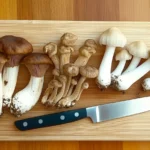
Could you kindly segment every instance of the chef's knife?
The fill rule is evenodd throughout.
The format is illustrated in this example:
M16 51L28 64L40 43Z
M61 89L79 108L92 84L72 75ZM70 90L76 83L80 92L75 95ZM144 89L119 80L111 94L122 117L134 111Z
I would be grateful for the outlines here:
M33 129L51 126L63 124L75 121L88 117L90 117L94 123L110 120L118 118L120 118L136 114L148 111L150 110L150 97L142 97L144 98L140 98L129 100L118 102L112 103L96 106L85 108L73 110L66 111L57 113L40 116L26 119L16 121L15 124L18 129L23 131Z

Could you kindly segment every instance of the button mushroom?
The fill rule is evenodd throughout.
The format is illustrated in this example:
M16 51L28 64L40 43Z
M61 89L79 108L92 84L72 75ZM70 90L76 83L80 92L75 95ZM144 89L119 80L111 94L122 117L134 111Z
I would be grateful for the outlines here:
M125 66L127 60L129 60L133 57L128 53L128 51L124 49L122 50L117 54L115 58L117 62L118 60L119 62L119 63L113 72L111 73L112 81L120 75L121 75L122 72Z
M101 63L99 69L99 74L97 80L97 82L101 87L106 88L111 84L111 68L113 57L115 50L116 47L124 47L126 43L126 38L122 32L117 28L113 27L114 28L111 28L103 32L100 37L99 42L100 44L105 45L106 45L106 49Z
M69 64L64 65L63 69L64 71L64 73L67 77L67 83L65 89L65 93L64 91L63 97L66 97L69 90L72 78L73 77L77 76L79 73L79 67L73 64L69 63Z
M0 53L0 116L2 114L2 110L3 98L3 87L2 74L3 67L6 62L7 62L7 60L6 56L2 53Z
M9 60L6 64L4 68L3 75L3 86L4 84L3 91L3 106L5 106L9 107L11 102L12 96L12 95L14 92L16 86L18 74L19 69L19 65L22 58L26 55L32 52L33 50L32 45L26 40L24 38L7 35L9 36L4 36L0 38L0 47L3 52L8 56Z
M121 91L125 91L126 90L134 83L138 80L148 72L150 71L150 58L147 60L139 66L133 70L124 74L123 74L117 77L119 78L115 79L115 82L113 83L114 87Z
M150 90L150 78L147 78L143 80L142 85L144 91Z
M94 67L88 66L82 66L84 67L80 67L80 72L81 76L75 89L71 95L62 99L58 102L58 107L69 107L74 100L76 100L81 90L82 85L86 79L87 78L96 78L98 74L98 70Z
M133 42L130 44L126 46L126 48L129 52L129 53L133 55L133 58L129 66L128 67L123 73L124 74L135 69L137 67L140 62L141 58L146 59L149 57L149 51L146 45L143 41L137 41Z
M46 54L36 53L34 53L29 55L23 59L23 63L25 64L29 71L31 75L31 76L30 80L28 84L25 88L14 95L10 109L11 113L12 113L16 116L19 116L28 111L36 104L41 94L43 86L44 79L44 75L49 67L49 65L51 62L49 58Z

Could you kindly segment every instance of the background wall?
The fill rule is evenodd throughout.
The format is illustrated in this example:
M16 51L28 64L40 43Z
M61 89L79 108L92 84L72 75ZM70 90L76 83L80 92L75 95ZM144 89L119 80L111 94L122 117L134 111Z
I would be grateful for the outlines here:
M32 20L88 20L111 21L150 21L150 0L0 0L0 19L14 19L23 20L27 19ZM150 142L129 142L125 141L111 142L80 142L75 142L0 142L0 146L3 150L20 149L26 149L30 150L31 149L44 150L48 149L55 150L66 150L64 149L73 150L85 150L89 149L96 150L96 149L103 150L144 150L150 150Z

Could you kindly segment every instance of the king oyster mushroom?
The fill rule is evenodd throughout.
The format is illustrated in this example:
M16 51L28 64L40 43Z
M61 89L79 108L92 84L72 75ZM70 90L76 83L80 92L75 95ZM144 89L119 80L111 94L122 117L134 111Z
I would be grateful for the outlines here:
M2 110L3 98L3 86L2 75L2 71L4 66L8 59L7 58L3 53L0 53L0 116L2 114Z
M24 56L32 52L33 50L32 46L28 41L21 37L11 36L13 35L8 35L0 38L0 47L1 51L5 53L8 57L9 59L7 63L5 65L3 73L3 106L10 107L12 96L14 92L16 86L18 74L20 61L21 61Z
M80 68L80 72L81 76L75 89L71 95L66 97L62 99L58 102L58 107L70 107L72 102L78 98L78 96L80 93L82 86L82 85L87 78L96 78L98 74L98 70L94 67L88 66L83 66L81 67Z
M127 41L125 36L124 35L118 28L114 27L111 28L103 32L100 36L99 43L102 45L106 45L106 49L101 63L99 69L99 74L97 79L97 83L99 87L106 88L111 84L111 70L112 62L116 46L117 47L124 47Z
M28 69L31 75L30 80L28 84L25 88L14 95L10 109L11 113L15 115L15 116L19 116L28 111L36 104L41 94L43 86L44 79L44 75L49 67L49 66L51 63L50 59L49 58L46 54L38 53L33 53L24 58L22 63L24 63Z

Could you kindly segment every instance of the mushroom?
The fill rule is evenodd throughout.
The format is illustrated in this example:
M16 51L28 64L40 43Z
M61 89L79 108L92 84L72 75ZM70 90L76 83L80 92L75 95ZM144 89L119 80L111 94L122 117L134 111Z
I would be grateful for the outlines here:
M124 49L122 50L117 54L115 58L117 62L118 60L119 62L117 66L113 72L111 73L112 81L116 78L117 78L117 76L121 75L122 72L125 66L127 60L129 60L133 57L128 53L128 51Z
M71 54L74 50L74 49L73 47L77 39L77 36L71 33L65 33L61 38L60 49L59 47L60 59L60 73L63 74L63 66L66 64L70 63L70 58Z
M20 61L21 61L24 56L32 52L33 50L32 46L28 41L23 38L10 35L8 35L0 38L0 49L7 55L9 59L7 63L5 65L3 73L3 106L10 107L12 96L14 92L16 86L18 74Z
M71 47L69 47L61 46L59 50L60 56L60 74L63 74L63 66L66 64L70 63L70 59L71 53L75 50Z
M54 100L55 100L58 93L58 90L61 86L62 88L62 83L60 81L56 80L52 80L52 83L51 84L53 88L53 90L50 95L50 96L46 102L46 104L45 102L46 106L50 106L53 105Z
M27 86L22 90L15 94L12 100L12 104L11 104L10 108L11 114L12 112L15 116L19 116L28 111L36 104L41 94L43 86L44 78L44 76L47 70L48 69L51 62L49 58L46 54L38 53L34 53L29 55L23 59L23 64L25 64L29 71L31 75L30 80Z
M70 96L72 93L74 88L77 84L77 80L76 79L72 79L71 81L71 85L67 94L67 96Z
M88 82L84 82L82 85L81 90L79 94L75 100L71 103L72 106L74 106L77 101L79 101L80 98L83 91L84 90L89 88L89 83ZM69 107L70 105L70 104L68 105Z
M117 79L116 78L113 84L114 87L121 91L125 91L126 90L134 83L148 72L150 71L150 58L147 60L139 66L133 70L124 74L120 75Z
M134 42L133 42L130 44L126 46L126 48L129 52L129 53L133 55L133 58L128 67L123 73L124 74L135 69L138 65L140 62L141 58L146 59L149 57L149 51L146 45L143 41L136 41Z
M7 60L6 56L2 53L0 53L0 116L2 114L2 110L3 98L3 85L2 76L2 72L4 65L7 61Z
M56 97L57 94L58 88L62 86L62 84L58 81L54 79L50 81L46 90L45 91L41 100L42 104L45 104L47 101L50 94L51 96L49 97L54 97L52 96L55 95ZM52 94L52 92L55 93L56 93L56 94ZM49 98L51 99L53 98Z
M79 55L75 62L74 63L75 65L80 67L81 66L85 66L88 62L88 61L93 54L96 53L96 52L95 48L86 46L82 46L79 50Z
M81 76L75 89L71 95L62 99L58 102L58 107L67 107L71 106L71 103L75 100L76 100L81 90L82 85L86 79L87 78L96 78L98 74L98 70L94 67L88 66L82 66L84 67L80 67L80 72Z
M107 88L111 83L111 68L113 57L115 50L116 47L124 47L127 41L125 36L124 35L118 28L114 27L111 28L103 32L100 37L99 42L100 44L105 45L106 45L106 49L101 63L99 68L99 72L97 80L97 84L104 88Z
M84 44L85 46L94 48L96 50L97 49L97 45L95 41L92 39L87 39Z
M79 73L79 67L73 64L69 63L69 64L64 65L63 69L64 73L67 77L67 83L65 89L65 91L63 97L66 97L69 90L72 78L73 77L77 76Z
M147 78L143 80L142 85L144 91L150 90L150 78Z
M54 64L55 68L55 69L59 70L59 59L57 55L57 44L51 42L47 44L44 48L44 52L48 54L48 55L51 59Z

